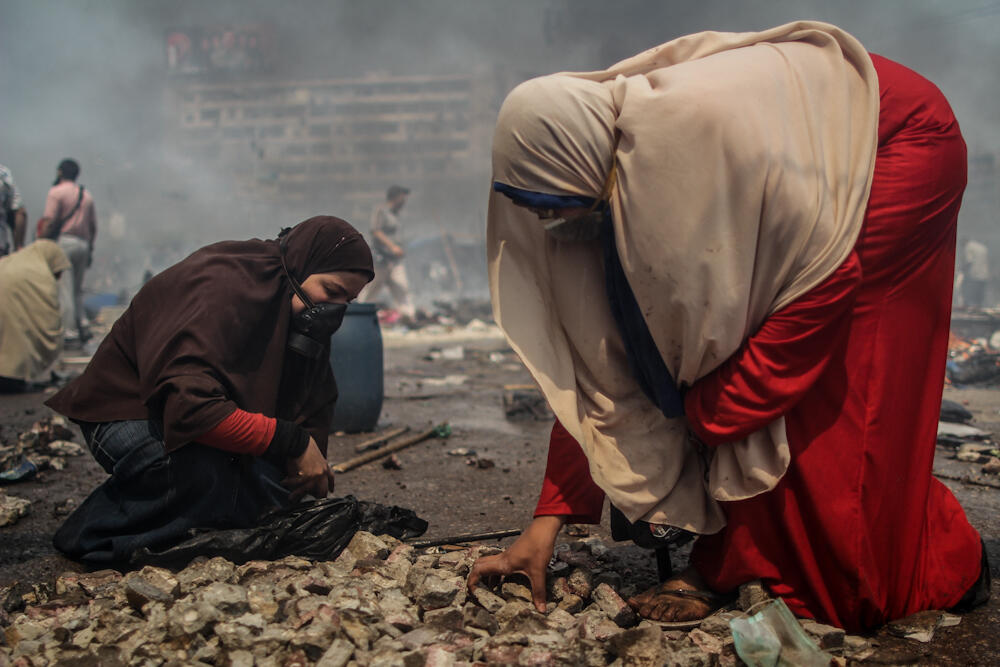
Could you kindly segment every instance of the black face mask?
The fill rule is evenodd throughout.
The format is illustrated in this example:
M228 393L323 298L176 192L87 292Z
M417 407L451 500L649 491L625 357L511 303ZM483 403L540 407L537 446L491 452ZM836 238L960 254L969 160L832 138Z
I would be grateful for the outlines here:
M347 308L347 304L338 304L326 303L315 305L303 299L307 306L305 310L292 317L292 329L288 335L288 347L298 353L311 358L318 358L323 355L332 335L339 329L343 321Z
M289 273L285 264L285 255L287 243L287 234L291 228L285 228L279 235L279 243L281 252L282 268L293 290L305 305L305 309L300 313L292 316L292 327L288 334L287 343L288 348L301 355L314 359L320 358L325 353L331 337L340 327L347 309L347 304L322 303L317 305L304 293L299 282Z

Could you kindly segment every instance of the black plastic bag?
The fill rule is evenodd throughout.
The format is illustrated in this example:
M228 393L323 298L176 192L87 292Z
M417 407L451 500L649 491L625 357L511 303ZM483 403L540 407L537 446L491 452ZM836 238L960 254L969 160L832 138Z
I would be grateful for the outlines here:
M201 556L211 557L220 556L238 564L253 560L274 560L292 555L314 560L331 560L336 558L359 530L405 539L420 536L426 531L428 524L411 510L395 506L388 506L356 500L352 495L306 502L269 512L261 516L256 526L248 528L204 531L192 531L192 537L159 552L144 547L135 551L130 562L132 566L153 565L168 567L182 567L195 558Z

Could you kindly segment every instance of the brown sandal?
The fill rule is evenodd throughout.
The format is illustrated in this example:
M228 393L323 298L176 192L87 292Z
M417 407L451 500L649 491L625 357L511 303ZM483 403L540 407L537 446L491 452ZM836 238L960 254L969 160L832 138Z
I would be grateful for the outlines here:
M711 591L679 589L658 591L657 595L665 595L698 600L709 604L711 608L705 617L683 621L661 621L639 617L647 621L654 623L665 629L673 629L682 630L695 628L709 618L719 613L733 609L737 606L737 597L733 594L719 594Z

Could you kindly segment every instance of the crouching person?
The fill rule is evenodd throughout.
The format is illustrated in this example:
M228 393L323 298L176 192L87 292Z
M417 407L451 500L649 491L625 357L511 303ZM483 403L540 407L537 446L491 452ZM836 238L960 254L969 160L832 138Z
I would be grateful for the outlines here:
M329 360L330 336L339 325L347 305L373 276L372 255L362 236L346 222L332 217L314 217L270 240L228 241L207 246L147 282L100 346L84 373L45 404L79 424L94 458L110 475L65 522L54 538L55 546L71 558L98 563L125 563L137 549L169 546L185 537L191 528L233 528L250 526L262 512L305 496L325 497L334 485L326 457L327 434L337 391Z
M70 262L57 244L49 240L38 240L12 254L0 258L0 392L18 392L31 389L36 381L46 382L62 348L63 327L60 313L59 278L62 272L70 268Z

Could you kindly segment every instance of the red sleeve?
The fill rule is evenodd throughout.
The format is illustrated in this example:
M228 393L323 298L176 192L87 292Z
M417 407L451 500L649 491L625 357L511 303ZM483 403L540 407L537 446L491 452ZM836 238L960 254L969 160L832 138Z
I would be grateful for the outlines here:
M850 321L849 315L861 277L861 266L856 253L852 252L848 259L825 281L767 319L758 331L747 340L738 351L713 372L693 384L685 395L685 413L691 429L705 444L714 446L743 439L789 411L813 385L823 372L830 358L844 339Z
M604 493L594 482L590 474L588 461L581 447L557 420L552 428L544 482L534 516L555 515L565 515L570 523L600 523L604 502Z
M233 413L208 432L198 437L199 443L228 452L261 456L267 449L274 435L277 423L275 418L271 418L259 413L251 413L237 408Z

